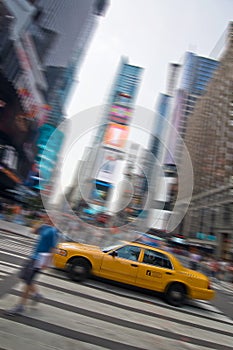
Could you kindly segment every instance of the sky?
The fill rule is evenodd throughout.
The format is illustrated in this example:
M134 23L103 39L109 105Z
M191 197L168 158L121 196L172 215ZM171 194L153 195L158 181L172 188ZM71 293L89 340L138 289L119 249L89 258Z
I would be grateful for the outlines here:
M154 111L159 92L166 92L166 82L169 62L181 63L186 51L191 51L201 56L216 58L220 56L210 55L229 24L233 19L233 0L110 0L110 4L104 17L99 18L97 27L90 41L70 99L67 105L67 115L70 119L88 109L105 104L114 78L122 56L126 56L130 64L139 66L143 68L142 78L137 97L136 105ZM89 138L85 136L80 142L79 153L75 152L76 159L81 158L83 145L88 143ZM67 185L73 173L68 166L68 175L64 177ZM74 158L68 157L66 152L66 160L74 166ZM79 123L85 123L84 118L79 118ZM220 39L220 47L224 46L224 41ZM135 138L135 134L131 134L131 139ZM64 150L70 149L66 144ZM75 125L75 130L79 127Z

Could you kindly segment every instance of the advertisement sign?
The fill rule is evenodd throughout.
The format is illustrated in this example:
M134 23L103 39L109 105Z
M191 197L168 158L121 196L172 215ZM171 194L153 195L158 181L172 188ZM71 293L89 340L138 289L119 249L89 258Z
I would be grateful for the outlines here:
M102 158L95 175L96 179L98 179L101 181L112 183L113 182L114 174L115 171L118 158L118 154L117 153L112 151L106 150L103 154L103 158Z
M93 189L91 195L91 199L94 201L101 202L105 202L107 199L109 192L112 187L112 184L106 182L95 180L94 183Z
M115 123L109 123L104 136L104 141L103 141L105 145L116 148L117 149L123 149L126 143L128 136L129 132L129 128L127 125L123 125Z
M110 113L110 120L117 123L124 124L129 124L131 118L132 112L133 111L129 108L124 107L115 105L114 104L111 108Z

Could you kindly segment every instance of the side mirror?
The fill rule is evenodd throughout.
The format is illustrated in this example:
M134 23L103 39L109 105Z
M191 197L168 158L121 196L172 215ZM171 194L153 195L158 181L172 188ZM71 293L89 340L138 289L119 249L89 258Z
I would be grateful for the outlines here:
M110 255L113 257L119 256L118 255L117 251L114 251L109 254Z

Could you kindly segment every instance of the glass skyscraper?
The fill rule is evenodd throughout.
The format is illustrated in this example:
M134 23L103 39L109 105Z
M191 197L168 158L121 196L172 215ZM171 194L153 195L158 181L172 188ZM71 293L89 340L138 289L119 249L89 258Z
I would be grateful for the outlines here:
M90 204L94 202L102 208L109 208L113 194L122 175L124 164L125 153L134 106L141 78L142 68L137 66L130 65L124 57L121 61L116 74L102 118L101 124L96 133L92 147L96 158L91 160L92 165L89 169L89 173L88 177L92 179L92 183L87 185L89 189L81 191L87 193L87 199ZM73 186L78 189L74 191L74 198L77 197L79 184ZM85 162L84 168L88 162ZM73 202L78 201L75 198Z
M198 56L188 51L185 56L184 63L181 70L181 76L180 83L177 89L174 98L174 110L173 108L171 123L176 132L171 131L169 136L168 149L169 151L165 160L165 164L173 164L179 162L182 152L182 148L176 134L177 131L182 140L185 134L187 122L189 116L193 111L198 100L204 93L212 77L214 72L218 66L219 62L209 58Z
M122 58L111 89L107 103L107 107L103 116L102 123L101 127L100 127L96 136L96 142L100 144L103 140L105 131L108 126L109 122L115 121L118 124L125 125L129 125L131 118L132 113L132 109L136 99L142 72L142 68L137 66L129 65L127 58ZM115 111L111 110L115 107ZM128 107L128 112L126 110ZM115 118L112 117L115 115Z

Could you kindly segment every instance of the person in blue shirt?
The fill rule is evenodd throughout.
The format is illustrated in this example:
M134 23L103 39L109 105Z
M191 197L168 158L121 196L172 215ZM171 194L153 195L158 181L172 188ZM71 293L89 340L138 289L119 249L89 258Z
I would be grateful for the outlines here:
M24 283L24 287L21 295L19 303L11 309L5 312L9 315L17 315L25 313L25 306L29 297L31 295L34 302L38 302L43 299L42 295L38 292L38 288L35 283L35 277L41 270L46 268L50 266L52 257L53 250L56 246L58 242L59 236L58 230L54 227L53 223L48 215L46 214L43 219L44 222L36 231L38 238L31 255L22 268L20 272L19 277Z

